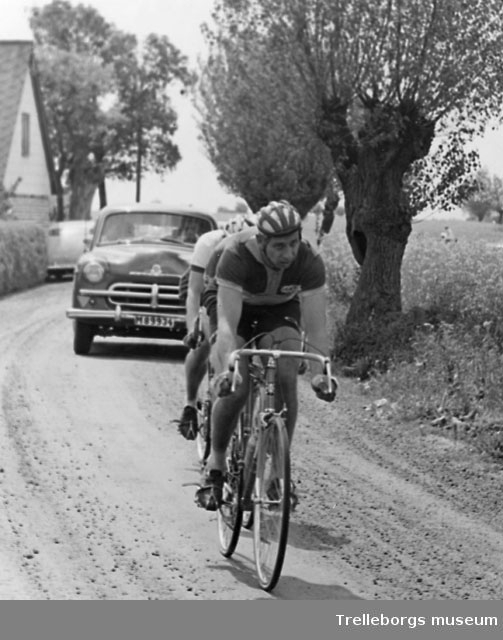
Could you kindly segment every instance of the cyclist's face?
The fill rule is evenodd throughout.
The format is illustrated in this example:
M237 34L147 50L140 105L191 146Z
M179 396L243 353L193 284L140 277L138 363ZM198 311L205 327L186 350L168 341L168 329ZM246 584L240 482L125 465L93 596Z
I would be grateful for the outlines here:
M295 259L298 253L300 245L300 233L296 231L283 237L275 238L274 237L268 240L264 239L263 245L263 249L272 266L279 269L285 269L289 267Z

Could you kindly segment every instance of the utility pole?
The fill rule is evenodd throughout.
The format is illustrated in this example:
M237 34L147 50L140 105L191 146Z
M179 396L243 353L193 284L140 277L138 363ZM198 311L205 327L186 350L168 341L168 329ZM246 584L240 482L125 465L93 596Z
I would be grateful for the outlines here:
M142 159L142 130L141 123L138 123L137 134L137 151L136 174L136 202L139 203L141 195L141 181Z

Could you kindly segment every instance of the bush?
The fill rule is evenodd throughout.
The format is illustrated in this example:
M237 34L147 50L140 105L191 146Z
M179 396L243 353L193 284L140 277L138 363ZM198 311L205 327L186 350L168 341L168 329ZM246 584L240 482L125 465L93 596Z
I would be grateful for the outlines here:
M7 222L0 220L0 296L11 292L28 288L37 285L46 279L48 262L45 230L40 226L32 223L11 221Z
M437 327L442 324L455 325L468 332L484 325L494 339L503 343L503 252L491 246L486 241L463 238L449 247L427 234L413 234L405 253L402 271L402 298L404 310L402 314L393 314L377 323L370 322L348 329L345 325L345 319L359 275L359 268L352 255L344 234L339 233L324 250L329 292L329 316L335 356L346 365L362 364L364 369L382 371L394 360L411 359L411 338L425 323Z
M417 307L404 314L390 314L382 319L350 326L339 326L334 342L334 356L340 364L346 365L346 371L361 379L365 379L377 372L385 372L394 361L408 361L412 359L412 341L416 331L426 323L430 324L434 321L434 317L424 309Z
M358 271L344 235L339 233L324 249L329 285L329 310L336 362L345 366L345 372L366 380L368 392L379 398L385 398L397 408L397 415L400 420L418 420L470 440L495 457L503 458L503 307L503 252L500 225L460 223L466 231L464 235L457 232L458 242L448 246L440 242L434 224L434 235L421 232L412 235L406 250L402 270L402 289L403 313L391 315L379 323L367 323L349 329L343 324L357 281Z

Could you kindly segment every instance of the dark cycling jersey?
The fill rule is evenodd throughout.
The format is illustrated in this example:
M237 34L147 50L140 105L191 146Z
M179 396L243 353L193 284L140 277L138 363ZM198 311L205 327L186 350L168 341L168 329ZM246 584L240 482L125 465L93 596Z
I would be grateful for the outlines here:
M216 280L218 287L229 287L242 292L244 304L265 306L282 304L290 300L315 293L325 285L325 266L319 253L306 241L301 241L298 253L293 263L287 269L276 269L266 264L265 260L257 241L256 232L251 235L238 235L229 237L224 243L222 253L216 268Z
M248 229L233 236L227 237L216 246L208 262L205 272L205 285L201 300L208 314L211 334L216 331L217 321L217 292L219 285L238 289L243 295L243 309L237 332L241 336L247 341L255 332L269 332L294 320L299 325L301 320L300 313L299 298L319 291L325 285L325 267L320 255L307 241L302 241L295 261L285 270L278 270L266 265L256 239L256 229Z

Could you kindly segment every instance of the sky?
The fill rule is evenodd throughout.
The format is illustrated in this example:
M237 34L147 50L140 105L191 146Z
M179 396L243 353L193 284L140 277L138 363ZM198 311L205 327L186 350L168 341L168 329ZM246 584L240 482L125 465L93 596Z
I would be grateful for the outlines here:
M174 99L173 103L178 114L178 130L174 138L180 150L182 157L176 168L161 178L155 175L145 176L141 185L141 200L147 202L153 200L213 209L223 206L233 207L237 199L218 183L215 170L205 153L204 147L199 140L195 111L189 99L180 96ZM122 30L136 35L140 41L150 33L167 35L173 44L188 57L190 66L195 66L200 55L204 52L204 42L199 26L211 16L212 0L82 0L82 4L91 5L107 20ZM28 24L29 8L49 4L43 0L0 0L0 39L33 39ZM136 186L134 182L115 181L107 180L107 196L109 203L125 203L134 201L136 194ZM99 208L97 196L92 208ZM72 4L79 3L71 0Z
M174 104L178 112L179 128L174 138L180 149L182 159L175 169L162 178L155 176L145 177L142 182L142 201L158 200L209 208L216 208L221 205L232 206L237 199L218 183L215 170L205 153L203 145L199 140L195 111L188 98L179 97ZM204 42L199 26L210 17L213 0L82 0L83 4L94 6L103 17L120 29L135 34L140 41L149 33L165 34L188 58L191 65L195 66L199 55L204 54ZM27 17L31 7L47 4L46 0L0 0L0 39L32 39ZM482 165L492 173L503 177L503 128L496 131L488 130L485 136L477 142ZM107 181L107 193L109 202L124 202L133 201L135 197L135 183L116 182ZM78 4L77 0L71 0L72 4ZM94 207L98 207L97 198Z

